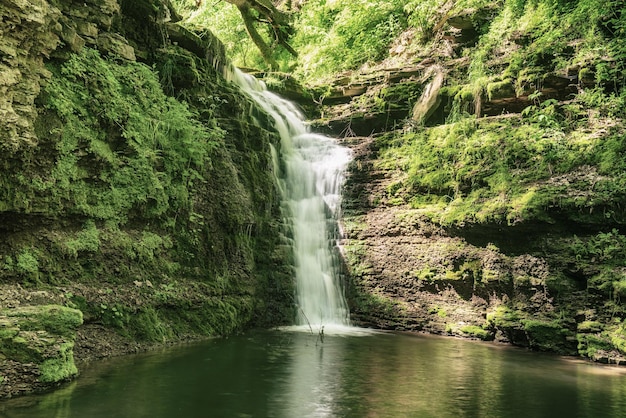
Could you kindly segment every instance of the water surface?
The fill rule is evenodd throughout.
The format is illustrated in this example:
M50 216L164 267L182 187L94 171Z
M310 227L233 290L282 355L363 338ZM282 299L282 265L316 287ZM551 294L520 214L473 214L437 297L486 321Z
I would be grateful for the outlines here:
M617 417L626 415L626 374L620 369L490 344L447 338L385 333L337 335L287 331L259 331L240 336L101 362L86 369L78 380L54 393L0 402L0 416L19 418L76 418L241 417Z

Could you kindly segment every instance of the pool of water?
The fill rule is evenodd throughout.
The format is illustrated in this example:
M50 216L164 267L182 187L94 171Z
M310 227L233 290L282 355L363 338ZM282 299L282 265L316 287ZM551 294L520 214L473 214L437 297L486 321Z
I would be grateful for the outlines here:
M196 417L546 417L626 417L626 370L492 344L449 338L378 332L331 332L319 333L288 329L272 331L258 331L239 336L99 362L83 370L79 379L52 393L0 402L0 417L25 418Z

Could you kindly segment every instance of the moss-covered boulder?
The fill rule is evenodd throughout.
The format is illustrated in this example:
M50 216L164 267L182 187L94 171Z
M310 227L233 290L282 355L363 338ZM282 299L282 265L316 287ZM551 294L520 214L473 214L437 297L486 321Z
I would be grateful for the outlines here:
M58 305L42 305L5 309L0 312L0 362L4 367L8 363L15 364L30 369L30 374L36 377L35 387L44 387L64 381L76 375L78 371L74 362L73 351L75 337L77 328L83 323L82 311ZM3 388L10 393L19 393L20 383L16 381L15 376L4 376L0 384L11 388Z

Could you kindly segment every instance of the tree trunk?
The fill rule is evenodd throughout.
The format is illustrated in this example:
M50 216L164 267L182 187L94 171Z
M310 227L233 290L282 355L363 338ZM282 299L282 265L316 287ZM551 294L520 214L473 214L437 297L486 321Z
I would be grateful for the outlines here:
M259 50L265 61L269 64L272 69L278 69L278 64L272 56L272 49L259 33L254 25L258 20L266 23L270 26L274 36L274 41L278 44L282 45L290 54L297 57L297 52L289 45L288 40L293 31L289 21L289 15L286 13L276 8L270 0L224 0L236 6L241 14L248 34ZM256 18L251 11L254 10L259 14L259 18Z
M249 7L246 5L241 6L237 6L241 14L248 34L259 50L263 58L273 71L278 69L278 64L272 56L270 48L256 29L254 25L254 18Z

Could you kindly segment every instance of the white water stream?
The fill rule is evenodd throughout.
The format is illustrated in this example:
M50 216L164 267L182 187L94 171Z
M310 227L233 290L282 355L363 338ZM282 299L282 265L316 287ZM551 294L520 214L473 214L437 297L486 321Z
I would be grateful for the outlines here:
M298 324L317 330L349 324L349 313L338 274L338 261L334 251L337 235L337 221L340 209L341 191L346 167L351 158L350 150L337 144L334 139L309 132L303 121L303 117L294 104L269 91L262 82L234 68L227 77L240 86L261 107L274 119L276 129L281 136L280 152L274 151L274 170L282 197L284 214L290 218L289 224L293 230L293 243L295 260L296 292L298 307Z

